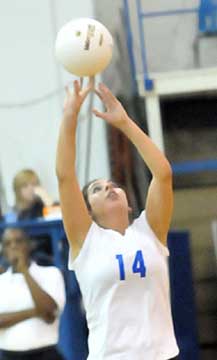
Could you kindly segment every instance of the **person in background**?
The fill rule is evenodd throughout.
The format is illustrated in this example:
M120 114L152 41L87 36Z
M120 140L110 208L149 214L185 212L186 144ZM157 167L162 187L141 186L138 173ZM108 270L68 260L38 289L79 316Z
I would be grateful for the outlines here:
M14 211L17 216L17 220L28 220L40 217L43 215L43 206L51 206L53 202L49 195L48 195L46 191L41 185L40 180L36 172L31 169L23 169L16 174L13 180L13 188L15 195L15 202Z
M42 218L45 207L53 207L53 201L46 191L41 185L39 177L35 171L31 169L23 169L17 172L13 180L13 187L15 198L15 204L10 211L4 214L4 220L7 224L27 220L27 221ZM50 238L45 235L39 235L35 240L34 245L35 259L36 257L41 265L51 265L53 262Z
M65 304L65 290L63 278L61 273L55 266L39 266L30 259L30 241L26 233L22 230L18 228L7 228L2 235L3 253L10 265L9 269L0 276L0 287L1 291L0 302L0 360L59 360L63 359L56 346L58 342L58 332L60 316Z

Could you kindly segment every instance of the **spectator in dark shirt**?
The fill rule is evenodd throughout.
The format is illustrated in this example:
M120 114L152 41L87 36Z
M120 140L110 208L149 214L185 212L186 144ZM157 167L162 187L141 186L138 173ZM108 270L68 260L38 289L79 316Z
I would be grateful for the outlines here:
M17 215L17 219L20 220L28 219L32 219L43 216L43 206L49 206L53 203L51 199L47 193L41 186L39 178L37 174L33 170L29 169L23 169L16 174L13 180L13 187L15 195L16 200L14 209Z

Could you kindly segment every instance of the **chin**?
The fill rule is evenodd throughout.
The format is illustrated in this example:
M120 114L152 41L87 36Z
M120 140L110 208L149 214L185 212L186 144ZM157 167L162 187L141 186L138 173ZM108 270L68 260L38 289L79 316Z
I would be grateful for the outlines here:
M120 204L120 202L116 202L115 204L115 202L109 205L111 206L108 207L108 211L111 212L111 211L118 212L126 212L128 215L128 206L125 206L125 204L123 205L124 204Z

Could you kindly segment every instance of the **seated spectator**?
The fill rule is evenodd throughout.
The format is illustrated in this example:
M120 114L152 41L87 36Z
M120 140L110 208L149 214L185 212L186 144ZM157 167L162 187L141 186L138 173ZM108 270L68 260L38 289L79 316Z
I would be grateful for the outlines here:
M56 347L58 340L58 331L60 315L63 309L65 302L65 291L63 278L61 273L57 268L52 266L48 267L40 266L31 260L30 255L30 241L27 235L19 228L7 228L4 232L2 237L3 253L10 265L9 269L0 276L0 287L1 291L0 302L0 342L1 360L58 360L63 359Z
M40 217L43 215L43 207L52 205L52 201L46 191L41 186L39 178L37 174L33 170L29 169L23 169L16 174L13 180L13 187L15 195L15 205L11 213L6 216L6 222L10 217L10 221L24 220L28 220Z

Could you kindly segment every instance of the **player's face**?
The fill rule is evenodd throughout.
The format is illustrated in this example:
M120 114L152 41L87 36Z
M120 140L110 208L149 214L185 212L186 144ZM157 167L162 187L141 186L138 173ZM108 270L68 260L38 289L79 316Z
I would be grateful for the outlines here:
M90 204L93 217L97 219L102 217L107 215L111 211L115 211L115 209L120 208L128 212L128 202L125 191L121 188L115 183L109 180L99 179L90 184L88 191L88 199Z

